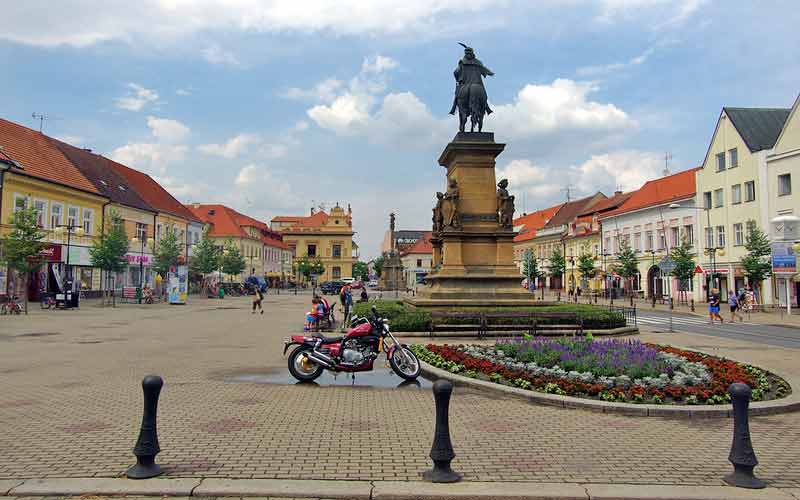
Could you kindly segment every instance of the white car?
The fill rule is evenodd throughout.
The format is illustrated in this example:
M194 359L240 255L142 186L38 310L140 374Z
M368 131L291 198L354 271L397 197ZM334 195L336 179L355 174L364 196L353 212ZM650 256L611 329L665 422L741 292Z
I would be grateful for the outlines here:
M339 280L347 284L352 284L355 280L356 282L355 278L351 277L344 277Z

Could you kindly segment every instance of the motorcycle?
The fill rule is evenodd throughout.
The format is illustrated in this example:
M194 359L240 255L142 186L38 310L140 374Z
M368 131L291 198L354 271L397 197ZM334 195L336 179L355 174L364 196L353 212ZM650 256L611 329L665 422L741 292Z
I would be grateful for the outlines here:
M301 381L313 381L325 371L354 373L373 370L373 363L382 351L386 356L393 371L406 380L414 380L420 375L420 363L415 354L406 346L401 344L390 331L389 321L378 316L376 307L372 306L372 319L364 317L353 318L350 329L345 335L338 337L326 337L320 334L292 336L284 341L284 356L291 345L297 346L288 357L288 368L292 376Z

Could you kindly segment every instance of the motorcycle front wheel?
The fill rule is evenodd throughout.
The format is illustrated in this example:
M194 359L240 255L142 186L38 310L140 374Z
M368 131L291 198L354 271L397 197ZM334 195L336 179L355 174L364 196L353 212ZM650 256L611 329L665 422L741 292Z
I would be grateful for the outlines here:
M306 346L299 346L291 353L288 359L288 369L292 376L298 380L303 382L312 381L319 377L325 369L323 367L307 359L303 354L303 352L311 349Z
M415 354L404 345L392 350L389 361L393 371L406 380L414 380L420 375L421 367L419 361Z

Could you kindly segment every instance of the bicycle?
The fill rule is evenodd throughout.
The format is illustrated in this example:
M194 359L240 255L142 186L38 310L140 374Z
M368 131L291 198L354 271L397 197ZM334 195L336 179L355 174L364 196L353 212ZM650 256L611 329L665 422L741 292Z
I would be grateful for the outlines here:
M0 306L0 315L5 315L14 314L19 315L22 311L21 307L18 302L18 297L12 295L7 301Z
M56 304L55 298L53 294L43 294L41 301L41 309L48 309L55 308Z

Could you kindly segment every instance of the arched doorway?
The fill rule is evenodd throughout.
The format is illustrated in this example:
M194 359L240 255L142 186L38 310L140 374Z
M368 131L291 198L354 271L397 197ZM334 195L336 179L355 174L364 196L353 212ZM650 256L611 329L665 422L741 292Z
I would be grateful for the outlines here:
M663 280L661 279L662 275L660 268L657 266L652 266L648 271L647 277L648 283L648 297L651 298L655 297L659 298L663 296Z

